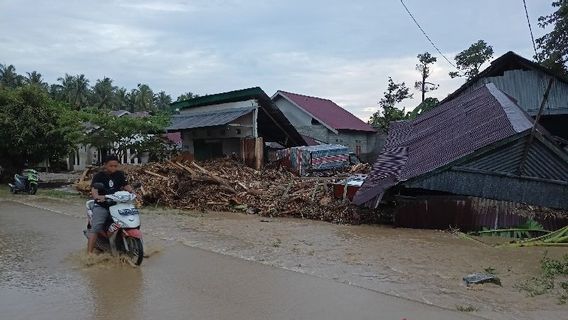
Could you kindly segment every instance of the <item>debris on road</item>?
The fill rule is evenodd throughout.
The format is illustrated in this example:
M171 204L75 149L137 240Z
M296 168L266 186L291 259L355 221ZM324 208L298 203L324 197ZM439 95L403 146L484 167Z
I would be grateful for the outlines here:
M355 208L346 201L334 199L332 187L333 178L311 178L299 177L282 168L266 168L260 171L255 170L237 161L229 159L218 159L201 163L189 162L177 162L151 163L143 165L127 165L123 167L130 181L142 182L142 187L137 191L141 205L160 205L179 209L221 211L235 211L272 217L279 216L289 216L343 223L360 223L362 219ZM82 192L88 192L91 172L86 172L75 186Z
M492 274L486 273L475 273L468 275L463 278L467 286L474 284L493 283L497 285L501 286L501 282L499 278Z

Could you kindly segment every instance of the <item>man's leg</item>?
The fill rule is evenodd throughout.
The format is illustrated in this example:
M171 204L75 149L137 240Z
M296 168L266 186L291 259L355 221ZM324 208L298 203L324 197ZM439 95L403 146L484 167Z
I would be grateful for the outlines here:
M90 233L88 238L87 251L89 253L93 253L98 235L98 233L104 231L105 223L109 214L109 210L96 204L92 209L93 214L91 221L91 228Z

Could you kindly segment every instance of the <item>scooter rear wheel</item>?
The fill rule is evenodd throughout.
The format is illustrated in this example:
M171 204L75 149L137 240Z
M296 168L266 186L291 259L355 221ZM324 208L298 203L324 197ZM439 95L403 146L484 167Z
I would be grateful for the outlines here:
M125 239L128 246L128 249L126 253L128 260L129 263L135 266L139 266L141 264L144 257L143 246L142 240L138 238L130 237L126 237Z

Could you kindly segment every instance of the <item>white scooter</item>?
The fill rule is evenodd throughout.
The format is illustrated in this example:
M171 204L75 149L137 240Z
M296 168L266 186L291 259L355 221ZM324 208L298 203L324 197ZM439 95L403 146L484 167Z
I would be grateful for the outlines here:
M110 214L110 218L105 225L106 231L99 233L96 244L96 248L104 252L110 251L112 255L118 255L123 254L127 257L130 264L137 266L141 264L144 256L142 236L140 229L140 217L138 209L135 207L134 202L136 195L125 191L120 191L110 195L105 195L105 200L104 204L109 208ZM87 230L84 230L84 234L87 238L91 227L92 209L95 204L95 200L90 200L86 202L87 212ZM92 185L96 189L101 190L105 187L100 183L96 183Z

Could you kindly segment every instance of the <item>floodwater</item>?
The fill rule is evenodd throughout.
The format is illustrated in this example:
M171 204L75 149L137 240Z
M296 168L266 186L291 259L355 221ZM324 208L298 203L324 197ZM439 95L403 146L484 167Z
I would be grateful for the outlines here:
M89 257L83 254L85 242L81 232L84 220L76 216L59 214L11 202L0 202L0 313L2 319L233 319L416 319L424 320L463 319L480 319L474 316L387 295L370 290L318 277L290 271L182 245L187 240L160 240L155 235L165 232L156 217L148 228L149 234L145 239L145 244L150 250L150 256L140 268L132 268L119 259L104 255ZM296 263L303 263L300 254ZM277 248L277 242L273 242L272 248Z

